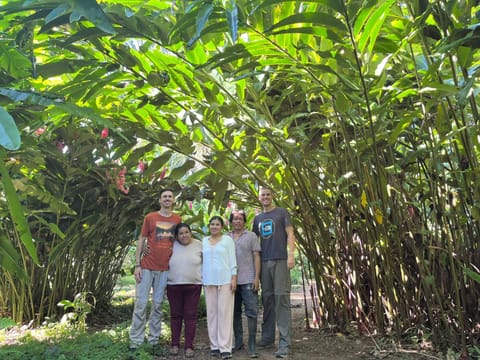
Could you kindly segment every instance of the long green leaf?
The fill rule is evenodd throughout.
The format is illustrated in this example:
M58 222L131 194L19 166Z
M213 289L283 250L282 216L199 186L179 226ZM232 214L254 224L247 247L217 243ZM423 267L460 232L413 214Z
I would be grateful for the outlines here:
M238 33L238 10L237 5L234 0L232 0L231 3L230 8L226 9L226 15L227 21L229 28L231 38L232 36L232 40L234 43L237 41Z
M24 269L19 264L20 259L20 255L14 247L12 243L4 236L0 235L0 268L18 276L23 280L28 280L28 277Z
M116 32L109 20L102 9L97 3L96 0L73 0L74 7L72 13L70 17L70 21L75 21L79 20L82 16L89 20L99 28L107 33L111 34L115 34Z
M45 106L53 106L60 109L66 113L84 118L89 119L98 124L109 128L118 133L118 135L128 141L120 131L120 129L117 129L112 122L97 114L97 113L94 109L86 107L82 107L66 102L62 99L43 96L42 95L29 92L19 91L11 89L0 88L0 95L8 97L14 101L30 103Z
M63 3L65 4L61 4L50 12L46 17L45 20L45 24L47 24L65 14L70 10L70 5L67 3Z
M36 253L36 248L32 239L29 226L27 222L21 205L15 189L8 171L5 165L6 152L0 148L0 169L1 181L3 185L6 199L7 199L8 207L11 217L20 236L20 238L32 259L36 264L40 264Z
M20 147L21 141L19 132L14 120L10 114L2 107L0 107L0 145L9 150L16 150Z
M314 3L320 5L325 6L338 12L343 12L344 7L343 9L342 1L340 0L305 0L307 1L302 1L302 3ZM266 0L259 5L253 10L255 11L264 7L272 6L272 5L276 6L282 3L293 2L297 2L295 3L299 2L295 0Z
M333 28L337 30L342 32L346 31L346 27L341 21L334 17L326 13L316 12L303 12L305 13L295 14L290 16L276 23L268 30L269 32L281 27L296 24L301 24L306 23L313 24L317 26L322 25L329 29Z
M191 47L200 37L203 30L213 10L213 3L209 2L206 2L202 7L198 13L196 17L196 31L194 37L188 42L187 47Z
M464 267L464 274L472 279L478 283L480 283L480 273L477 272L472 270L469 268Z
M389 13L388 9L392 6L395 0L389 0L380 2L380 6L376 7L372 7L368 12L367 18L359 17L366 20L364 26L355 26L362 28L363 32L358 41L360 53L363 53L368 43L369 45L369 52L371 52L374 46L379 33L382 26Z

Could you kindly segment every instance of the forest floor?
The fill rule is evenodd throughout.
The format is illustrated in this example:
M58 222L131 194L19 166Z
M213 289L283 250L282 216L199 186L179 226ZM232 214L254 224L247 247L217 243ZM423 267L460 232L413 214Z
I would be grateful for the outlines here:
M292 310L292 344L288 358L292 360L315 360L319 359L330 360L371 360L386 359L390 360L421 359L447 359L444 355L411 346L400 345L389 338L384 338L373 336L369 337L357 335L348 335L319 328L307 328L306 315L308 315L310 325L312 321L312 311L311 302L303 297L303 292L300 290L292 292L291 298ZM195 344L196 348L195 359L211 359L209 353L210 352L206 320L202 320L198 322ZM258 349L258 359L275 359L276 346L265 349ZM250 359L247 349L243 349L233 354L233 359L240 360ZM260 311L257 338L257 342L260 338L261 320L262 315ZM177 356L169 356L168 359L184 359L183 351ZM246 321L244 318L244 343L247 344L246 333ZM307 307L307 313L305 309L305 302Z
M25 327L15 327L8 330L0 331L0 359L22 360L27 359L51 360L55 359L72 360L124 360L130 357L128 350L128 336L134 296L134 286L131 282L120 287L115 295L121 303L115 304L115 299L110 311L92 315L88 323L88 331L84 334L71 330L64 334L61 326L53 332L55 328L26 329ZM448 355L437 353L428 348L428 344L400 344L391 338L377 335L367 336L356 333L352 330L350 334L341 333L331 329L307 327L306 317L312 325L312 304L308 296L304 297L301 289L296 289L291 294L292 312L292 343L288 360L376 360L381 359L394 360L419 359L457 360L456 354ZM200 319L197 325L194 360L211 360L206 319ZM178 356L153 356L148 349L143 349L134 359L145 360L176 360L185 359L182 349ZM275 358L276 347L258 350L259 359L271 360ZM165 336L161 335L165 346L164 354L168 354L168 340L169 336L168 319L165 318ZM251 359L245 349L233 353L233 359L238 360ZM257 336L257 342L260 336L262 314L260 309ZM244 341L246 345L246 325L244 324Z

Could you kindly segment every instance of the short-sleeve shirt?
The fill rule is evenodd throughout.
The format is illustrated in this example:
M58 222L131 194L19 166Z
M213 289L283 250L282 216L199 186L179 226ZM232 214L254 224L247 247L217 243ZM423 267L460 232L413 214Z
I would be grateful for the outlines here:
M249 284L253 283L255 276L254 252L260 252L260 245L256 234L248 230L244 230L236 240L234 238L235 243L237 264L237 284L240 285ZM229 234L233 239L234 237L232 232L231 232Z
M290 215L286 209L278 207L275 207L274 209L268 212L263 212L255 216L253 222L252 231L256 233L260 238L261 252L261 257L262 261L271 260L284 260L288 259L287 244L287 234L285 228L292 224Z
M170 259L170 268L168 274L167 284L170 285L193 284L202 284L202 244L199 240L194 239L187 245L182 245L179 241L175 241L173 247L173 253Z
M160 271L166 271L169 267L169 262L172 252L174 236L174 231L177 224L181 222L181 218L179 215L172 213L172 215L168 217L162 216L158 211L149 213L145 217L141 231L141 235L147 238L149 253L143 256L141 260L141 267L145 269Z

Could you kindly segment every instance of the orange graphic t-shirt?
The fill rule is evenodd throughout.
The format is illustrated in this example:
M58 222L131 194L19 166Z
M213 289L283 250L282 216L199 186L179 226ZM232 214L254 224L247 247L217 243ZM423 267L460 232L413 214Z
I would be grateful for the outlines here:
M147 245L150 251L141 260L141 266L146 269L160 271L165 271L169 268L168 264L172 253L175 226L182 221L179 215L173 213L171 216L167 217L160 215L159 212L151 212L145 217L141 232L143 236L147 237Z

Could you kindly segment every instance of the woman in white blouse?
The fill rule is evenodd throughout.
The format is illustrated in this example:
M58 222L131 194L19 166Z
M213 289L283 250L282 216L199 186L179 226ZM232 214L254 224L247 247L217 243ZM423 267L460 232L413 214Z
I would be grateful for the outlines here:
M207 313L208 332L210 341L211 355L217 357L224 359L232 358L233 320L234 298L237 282L237 269L234 240L229 236L223 234L224 220L219 216L213 216L209 222L209 226L210 236L204 237L202 241L203 255L203 259L202 278L204 287Z

